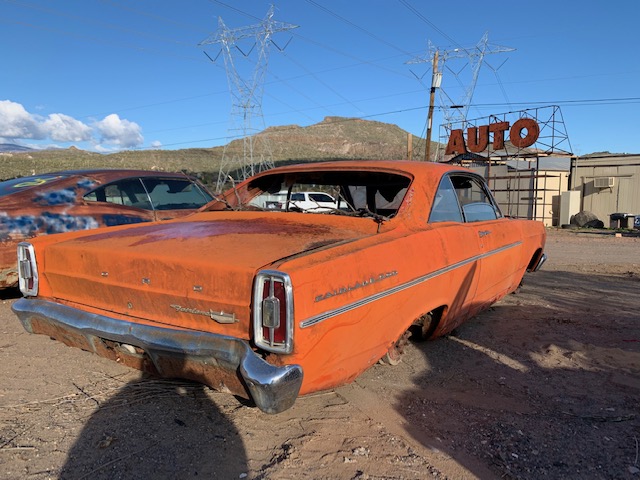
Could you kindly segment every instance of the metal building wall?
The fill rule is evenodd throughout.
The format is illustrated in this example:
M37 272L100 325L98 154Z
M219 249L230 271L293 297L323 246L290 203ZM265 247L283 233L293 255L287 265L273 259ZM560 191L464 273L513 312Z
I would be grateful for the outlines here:
M560 197L562 193L568 189L568 172L525 170L510 171L506 166L472 167L471 169L484 176L504 214L516 218L531 219L541 221L547 226L559 226Z
M580 190L582 198L582 209L593 213L608 226L610 215L614 213L624 213L640 215L640 156L636 155L629 156L614 156L578 158L573 168L572 190ZM613 187L598 188L595 184L596 178L610 178L614 179Z

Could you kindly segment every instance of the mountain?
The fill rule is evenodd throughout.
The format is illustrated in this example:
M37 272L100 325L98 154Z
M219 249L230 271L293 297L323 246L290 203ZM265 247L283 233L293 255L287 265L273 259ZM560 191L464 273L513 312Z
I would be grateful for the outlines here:
M407 158L408 133L396 125L375 121L338 117L326 117L322 122L305 127L294 125L270 127L251 138L255 156L266 155L270 151L274 164L326 160L361 159L383 159L390 160ZM226 163L236 164L244 149L244 140L235 140L224 146L208 148L173 150L148 150L126 151L110 154L103 154L71 148L54 150L31 150L0 157L0 180L39 173L61 170L91 168L135 168L174 171L186 171L203 176L218 172L224 155ZM424 154L424 139L412 136L415 159Z
M0 153L17 153L21 152L34 151L34 149L27 147L19 145L13 144L0 143Z

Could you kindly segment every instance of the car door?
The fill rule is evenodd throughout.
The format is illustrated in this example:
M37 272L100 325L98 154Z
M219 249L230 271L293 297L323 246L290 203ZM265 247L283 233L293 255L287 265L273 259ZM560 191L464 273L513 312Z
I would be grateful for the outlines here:
M480 254L480 267L474 303L478 304L481 308L488 304L492 303L510 289L517 287L520 260L522 255L522 242L520 229L509 219L504 217L482 177L470 174L452 174L451 178L461 209L464 223L474 230Z
M481 257L476 226L465 222L456 190L449 175L445 175L441 180L438 188L435 194L428 222L433 227L432 232L438 235L439 239L435 244L427 238L427 243L431 244L429 255L442 255L442 275L447 277L446 287L448 291L443 298L443 304L448 304L450 311L448 322L455 321L460 323L477 312L474 302L480 271L480 261Z

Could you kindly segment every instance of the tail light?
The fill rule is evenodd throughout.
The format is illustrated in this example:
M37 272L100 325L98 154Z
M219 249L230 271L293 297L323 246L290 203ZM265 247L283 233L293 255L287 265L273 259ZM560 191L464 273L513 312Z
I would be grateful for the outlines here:
M19 288L24 296L35 296L38 292L38 273L34 248L30 243L24 242L19 243L17 248L18 264Z
M265 350L278 353L290 353L293 349L293 291L289 275L276 271L265 270L258 273L254 282L253 313L253 321L254 339L256 346Z

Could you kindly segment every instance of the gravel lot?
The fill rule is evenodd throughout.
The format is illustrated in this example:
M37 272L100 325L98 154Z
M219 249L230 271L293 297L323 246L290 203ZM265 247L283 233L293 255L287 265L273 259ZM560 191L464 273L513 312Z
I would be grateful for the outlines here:
M434 341L410 344L402 362L394 367L377 364L350 385L326 393L300 398L292 409L275 416L266 415L227 394L215 392L194 383L154 379L107 360L24 331L9 308L18 295L14 290L0 295L0 479L131 479L142 478L299 479L459 479L463 478L552 479L640 479L640 238L595 231L550 230L547 250L549 260L541 272L527 277L523 288L447 336Z

